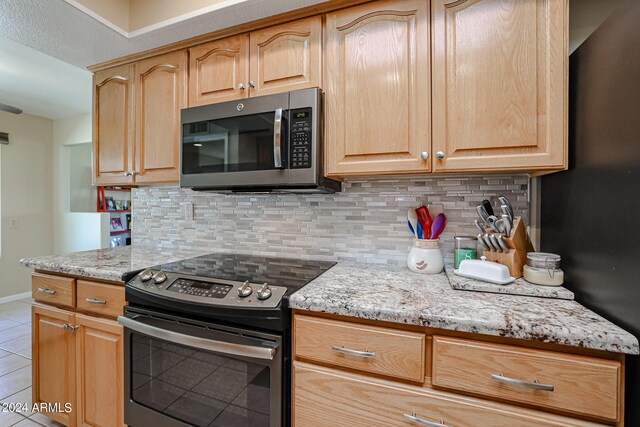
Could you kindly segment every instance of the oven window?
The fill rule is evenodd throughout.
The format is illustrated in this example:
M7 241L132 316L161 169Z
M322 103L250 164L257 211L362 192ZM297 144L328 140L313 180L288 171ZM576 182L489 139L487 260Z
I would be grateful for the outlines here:
M182 140L182 171L184 175L246 171L269 170L275 169L273 148L274 134L274 112L215 120L184 124Z
M133 333L131 344L132 369L131 376L131 395L134 401L171 417L196 426L245 426L257 427L270 425L270 372L268 367L234 358L220 355L151 338Z

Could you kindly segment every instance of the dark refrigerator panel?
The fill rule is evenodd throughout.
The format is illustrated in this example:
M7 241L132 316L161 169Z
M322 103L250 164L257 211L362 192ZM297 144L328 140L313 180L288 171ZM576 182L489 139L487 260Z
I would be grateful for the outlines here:
M631 0L622 5L570 58L569 143L570 166L568 171L543 177L541 181L541 250L562 255L567 287L574 291L578 301L635 335L640 337L640 2ZM631 355L627 358L626 389L626 425L640 425L640 358Z

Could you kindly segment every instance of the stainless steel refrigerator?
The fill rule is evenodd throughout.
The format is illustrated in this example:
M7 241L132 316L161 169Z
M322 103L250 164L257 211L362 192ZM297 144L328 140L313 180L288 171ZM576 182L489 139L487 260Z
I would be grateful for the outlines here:
M640 338L640 1L628 0L608 19L571 55L569 87L569 171L542 177L541 182L541 247L543 251L561 254L566 278L566 286L575 292L577 301ZM627 359L626 386L626 426L640 426L640 357L630 355Z

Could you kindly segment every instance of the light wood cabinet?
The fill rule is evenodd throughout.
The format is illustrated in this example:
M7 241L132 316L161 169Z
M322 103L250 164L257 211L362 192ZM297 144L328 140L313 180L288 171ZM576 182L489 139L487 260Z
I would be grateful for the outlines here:
M32 295L35 300L41 302L58 306L70 307L74 307L76 298L75 293L76 290L74 278L51 275L40 273L32 273Z
M133 176L129 173L134 170L134 74L134 65L126 65L94 73L93 79L93 173L93 180L96 185L110 184L119 185L133 184Z
M295 310L293 318L293 377L292 418L296 426L362 425L385 426L393 425L518 426L542 425L551 426L624 425L624 357L607 353L518 340L482 336L423 327L352 318ZM509 379L527 381L526 385Z
M244 98L249 96L247 85L249 80L249 34L242 34L237 36L227 38L194 47L189 50L190 61L189 66L189 107Z
M123 377L124 373L123 356L123 328L114 321L95 318L80 314L76 314L75 323L78 328L75 333L77 393L77 426L124 427L124 394Z
M178 51L145 60L136 64L136 105L135 174L135 182L144 184L155 183L178 182L179 175L180 109L185 108L187 104L187 51Z
M444 0L432 0L433 68L433 153L441 152L442 158L434 157L434 171L476 171L564 169L567 165L567 63L568 8L567 0L478 0L474 1Z
M34 285L43 283L44 276L48 283L56 283L59 291L63 283L68 286L66 294L73 295L75 299L68 310L45 305L38 302L32 304L32 397L34 403L59 404L63 410L66 403L71 404L71 412L57 411L44 413L49 417L67 426L124 427L124 373L123 328L113 319L122 312L124 289L122 285L88 281L81 278L34 273L33 280ZM80 301L75 302L76 285L78 298L104 298L107 302L102 311L96 311L94 307ZM111 318L102 318L75 312L75 308Z
M419 0L395 0L374 2L326 14L324 87L325 91L325 141L326 171L329 176L429 172L431 168L430 86L429 29L428 2Z
M73 334L69 330L69 325L73 325L75 316L73 312L34 303L32 307L32 399L34 404L44 403L58 406L59 411L47 412L48 417L69 427L74 427L76 423L75 415L76 403L75 340ZM71 404L71 412L65 412L66 403Z
M294 401L293 426L414 426L418 425L469 426L506 426L515 427L546 426L595 426L596 424L526 409L469 398L426 388L419 388L321 367L294 361ZM408 417L417 418L412 421Z
M257 96L302 89L317 87L321 85L320 73L321 75L322 53L321 44L322 24L321 17L317 16L255 31L250 33L250 66L251 96Z

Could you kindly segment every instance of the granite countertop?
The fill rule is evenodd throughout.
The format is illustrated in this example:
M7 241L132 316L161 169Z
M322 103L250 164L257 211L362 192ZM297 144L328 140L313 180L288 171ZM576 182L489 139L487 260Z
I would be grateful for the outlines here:
M152 266L202 255L206 253L201 251L177 250L172 251L160 250L156 248L149 248L138 246L126 246L109 249L102 249L58 255L24 258L19 261L24 266L42 270L86 277L114 281L126 281L129 273L136 272Z
M639 354L638 340L632 335L574 301L568 300L454 290L450 285L445 273L434 275L422 275L413 273L403 267L375 266L345 263L339 263L291 296L289 305L295 309L349 316L364 319L384 321L443 329L552 343L620 353Z

